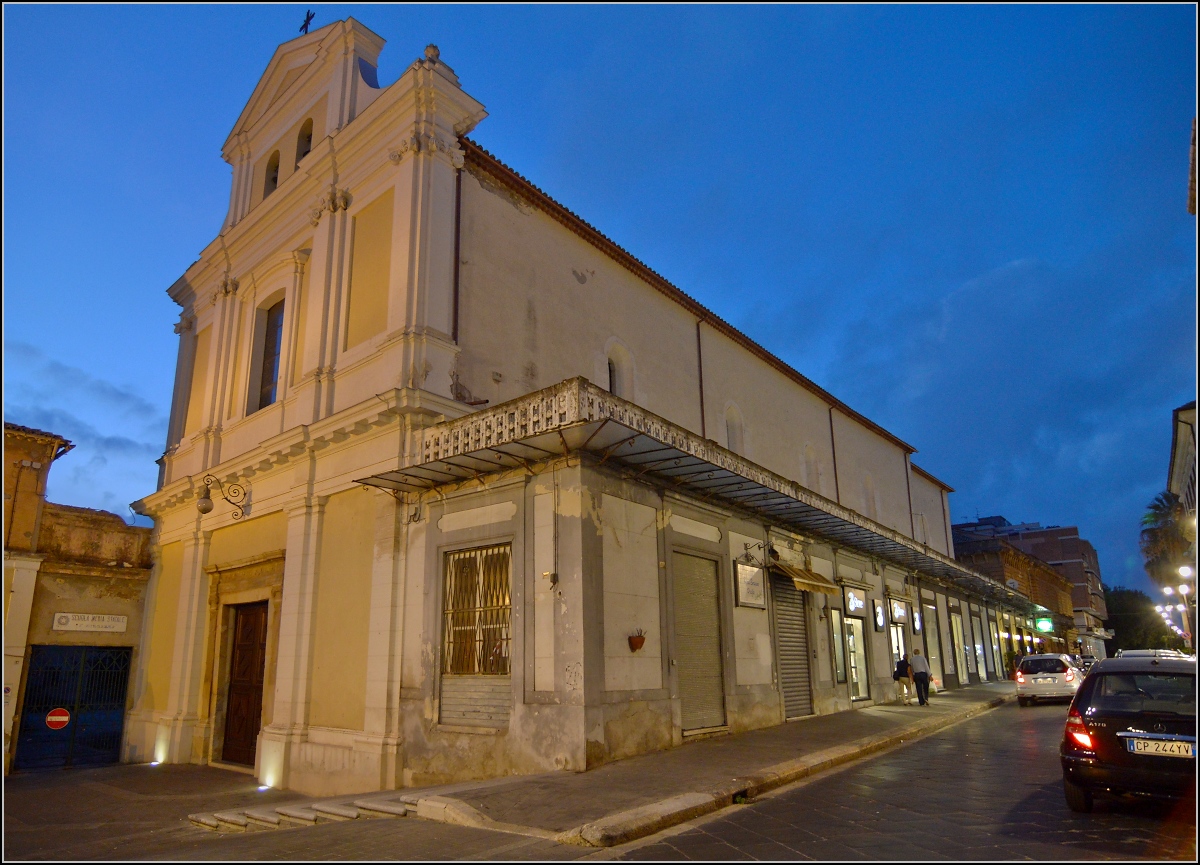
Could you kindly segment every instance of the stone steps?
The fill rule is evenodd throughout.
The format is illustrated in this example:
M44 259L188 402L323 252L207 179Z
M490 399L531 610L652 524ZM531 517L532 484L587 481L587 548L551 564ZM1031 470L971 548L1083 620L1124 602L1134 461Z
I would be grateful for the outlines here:
M245 832L313 826L320 823L349 821L359 819L388 818L402 817L415 811L415 807L393 798L361 799L353 802L321 801L283 805L275 807L261 806L245 809L230 809L212 813L188 814L188 819L194 826L219 833Z

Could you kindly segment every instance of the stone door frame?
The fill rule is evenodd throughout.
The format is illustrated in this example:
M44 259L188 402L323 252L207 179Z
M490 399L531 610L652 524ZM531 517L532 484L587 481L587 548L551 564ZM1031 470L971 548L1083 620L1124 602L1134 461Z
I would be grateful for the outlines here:
M206 666L204 688L208 695L208 722L201 761L213 765L233 767L221 761L233 646L236 606L267 601L267 616L261 727L267 726L273 717L285 551L277 550L235 561L206 567L209 583L207 612L208 624L207 657L211 660ZM258 750L254 769L257 773Z

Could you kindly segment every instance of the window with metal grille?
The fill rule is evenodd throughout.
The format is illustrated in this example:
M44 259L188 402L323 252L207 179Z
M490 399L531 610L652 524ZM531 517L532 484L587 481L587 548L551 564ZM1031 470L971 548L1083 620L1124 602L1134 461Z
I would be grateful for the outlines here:
M443 673L455 675L510 675L511 592L511 544L501 544L470 550L448 553L445 558L445 580Z

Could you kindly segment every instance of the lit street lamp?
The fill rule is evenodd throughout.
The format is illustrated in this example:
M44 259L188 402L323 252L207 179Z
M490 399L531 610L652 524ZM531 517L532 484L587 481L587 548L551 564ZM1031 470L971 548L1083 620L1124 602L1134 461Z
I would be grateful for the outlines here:
M1185 603L1174 604L1174 609L1180 613L1183 627L1178 633L1183 636L1185 644L1188 648L1192 648L1191 630L1187 608ZM1186 585L1180 585L1177 589L1182 601L1186 601L1191 588ZM1180 575L1186 577L1191 575L1191 568L1185 565L1179 568ZM1162 591L1170 598L1175 594L1176 589L1170 586L1165 586ZM1172 608L1172 604L1166 604L1164 616L1169 622L1169 613ZM1185 569L1188 573L1184 574Z

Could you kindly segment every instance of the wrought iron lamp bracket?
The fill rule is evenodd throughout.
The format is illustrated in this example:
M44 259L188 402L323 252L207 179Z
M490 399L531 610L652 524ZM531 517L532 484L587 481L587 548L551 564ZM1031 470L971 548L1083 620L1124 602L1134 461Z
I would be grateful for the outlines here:
M233 507L232 518L239 521L244 515L243 503L246 497L246 491L243 485L237 483L223 484L215 475L208 474L203 477L203 482L210 491L215 484L222 498Z

